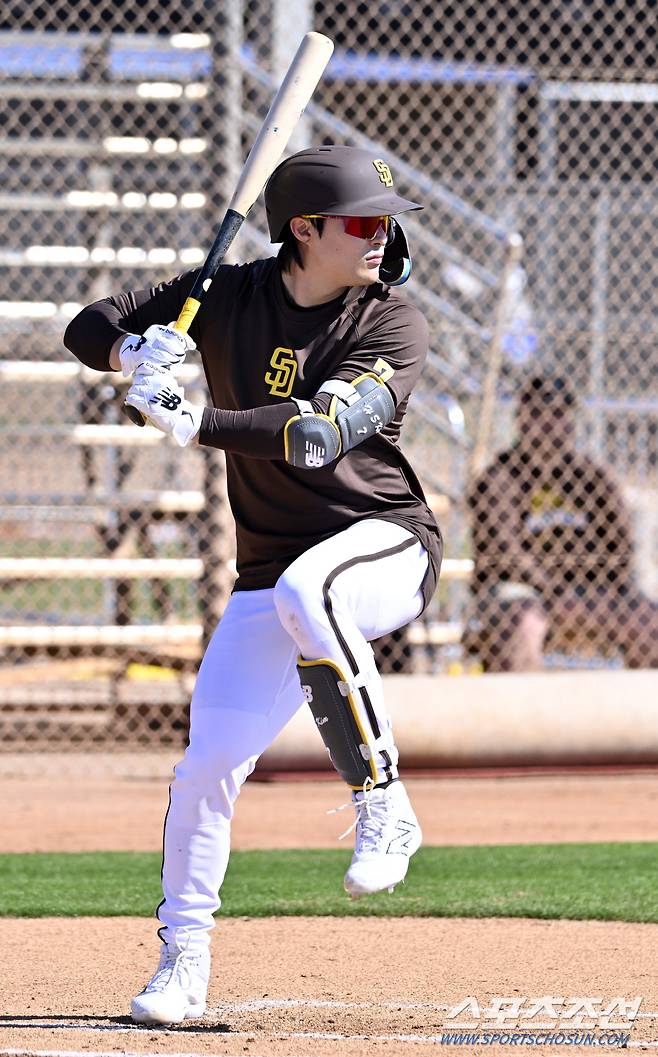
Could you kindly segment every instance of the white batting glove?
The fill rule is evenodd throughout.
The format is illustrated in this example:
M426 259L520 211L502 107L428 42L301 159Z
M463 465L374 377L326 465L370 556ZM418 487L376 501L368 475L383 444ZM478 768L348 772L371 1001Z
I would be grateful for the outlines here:
M149 327L142 336L129 334L124 340L119 349L119 355L123 376L127 377L144 364L175 373L183 362L187 352L196 348L195 344L187 334L174 329L172 323L168 326L154 324Z
M125 403L135 408L154 426L160 431L173 437L182 448L191 442L200 431L203 409L185 399L184 391L168 369L154 369L144 364L138 371L125 399Z

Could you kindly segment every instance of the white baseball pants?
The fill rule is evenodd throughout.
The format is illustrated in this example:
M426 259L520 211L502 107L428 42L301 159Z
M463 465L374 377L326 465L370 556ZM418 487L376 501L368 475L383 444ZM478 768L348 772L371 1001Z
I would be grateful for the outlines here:
M421 585L427 570L427 553L416 537L400 526L378 519L358 523L304 553L286 570L273 589L234 592L202 660L191 704L189 746L175 770L165 822L163 860L163 900L156 913L163 926L158 933L165 942L207 945L229 857L231 820L238 792L257 760L299 708L305 707L296 666L297 658L332 660L347 672L355 668L368 676L368 695L381 731L391 729L383 699L382 686L368 642L403 626L420 614L422 607Z

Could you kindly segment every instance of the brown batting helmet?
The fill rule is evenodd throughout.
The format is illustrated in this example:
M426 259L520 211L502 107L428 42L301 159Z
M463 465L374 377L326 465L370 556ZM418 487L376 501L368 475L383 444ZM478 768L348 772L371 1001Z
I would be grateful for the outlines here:
M341 145L327 145L304 150L293 155L279 164L270 177L265 188L265 203L271 242L281 242L286 224L295 216L314 214L357 216L395 215L410 210L422 209L421 205L396 194L392 173L387 163L367 150Z

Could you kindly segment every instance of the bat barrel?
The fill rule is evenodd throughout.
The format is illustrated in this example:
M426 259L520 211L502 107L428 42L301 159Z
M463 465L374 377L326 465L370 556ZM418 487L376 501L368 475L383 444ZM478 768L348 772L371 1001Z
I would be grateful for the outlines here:
M258 196L267 179L278 163L289 139L316 87L332 55L334 46L329 38L317 32L309 32L304 36L276 95L250 152L230 203L230 207L245 216Z
M328 63L335 46L329 38L317 32L308 32L303 38L269 110L244 166L235 191L214 242L174 326L178 330L187 334L217 271L246 216L281 157L293 131ZM129 405L125 405L126 414L138 425L145 425L142 414Z

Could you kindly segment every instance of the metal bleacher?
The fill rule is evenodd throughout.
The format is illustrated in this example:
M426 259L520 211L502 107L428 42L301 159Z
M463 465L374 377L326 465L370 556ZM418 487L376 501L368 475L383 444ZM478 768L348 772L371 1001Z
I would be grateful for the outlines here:
M5 451L11 450L17 467L3 477L0 524L12 539L21 525L33 534L37 522L55 539L66 540L65 554L54 557L9 556L0 565L2 582L31 584L33 597L48 578L69 585L77 579L102 581L105 621L97 615L93 623L21 621L19 613L5 614L0 640L5 649L93 647L94 652L129 648L131 656L174 655L195 660L217 613L221 592L205 608L200 595L198 620L147 624L117 613L119 595L137 582L199 581L207 564L217 565L208 527L205 542L196 531L199 558L127 557L107 551L103 557L89 556L89 530L95 539L130 516L203 520L208 469L202 457L183 463L159 433L132 427L119 412L123 380L89 371L62 349L62 334L69 320L83 304L116 289L142 286L201 262L207 232L203 120L208 60L205 38L11 32L0 34L0 147L4 176L0 202L0 357L0 370L7 407L0 420ZM55 450L60 457L51 480L39 478L39 461ZM185 385L193 388L202 382L198 364L186 368ZM227 560L223 562L224 598L234 575ZM121 480L121 464L128 476L142 482L128 489ZM92 414L79 415L85 400Z
M0 563L0 581L36 583L49 579L97 579L103 583L106 619L87 624L3 619L0 646L17 652L24 648L90 646L100 650L128 649L149 656L168 643L196 658L232 582L231 531L223 501L221 471L200 453L180 455L159 433L130 426L120 414L121 378L101 376L72 361L60 343L65 326L82 305L113 290L145 285L200 263L216 221L206 190L209 182L208 81L211 63L208 39L201 34L164 37L125 34L0 32L0 149L5 177L0 198L0 373L9 408L0 417L0 433L16 461L16 469L1 482L0 527L41 524L72 543L66 554L55 557L9 556ZM436 342L407 416L407 443L433 500L443 504L455 552L445 562L442 577L461 591L473 565L463 554L463 519L460 508L464 478L491 433L508 278L521 250L514 233L397 158L395 164L401 185L432 203L421 223L412 218L407 227L417 255L416 279L409 293L429 316ZM119 512L206 519L197 557L93 556L76 552L77 533L115 523ZM129 581L181 579L201 585L212 576L212 603L200 591L199 620L148 624L116 618L116 590ZM245 50L241 55L242 72L263 104L242 111L244 137L251 139L276 85ZM478 319L443 282L440 264L450 264L476 276L486 292ZM433 612L411 632L412 643L437 646L459 641L460 624L447 612ZM306 112L315 136L366 146L370 140L315 104ZM257 207L238 248L241 254L271 252ZM104 412L88 423L79 418L80 402L89 391L103 404ZM62 455L53 479L39 479L40 448ZM479 436L468 439L462 403L478 409ZM128 451L139 486L122 482L117 467ZM186 367L185 386L203 386L198 363ZM92 484L77 464L101 459ZM457 249L456 227L470 234ZM463 345L468 349L469 370L463 370ZM213 514L209 515L208 488L213 490ZM102 386L110 386L115 397L106 400Z

